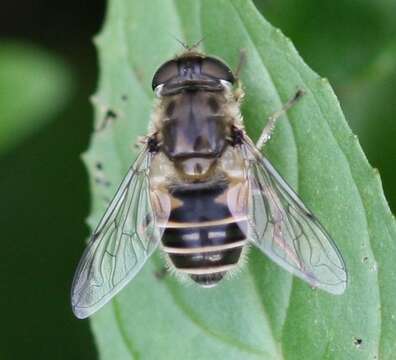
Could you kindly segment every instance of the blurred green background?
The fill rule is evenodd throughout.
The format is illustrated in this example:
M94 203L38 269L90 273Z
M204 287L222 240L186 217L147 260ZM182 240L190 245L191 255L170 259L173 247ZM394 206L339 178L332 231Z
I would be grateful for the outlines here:
M88 98L95 90L98 71L92 37L100 30L106 6L103 1L85 1L53 2L46 0L37 0L33 2L17 1L3 3L0 18L0 202L1 209L2 249L0 263L0 306L2 313L2 332L0 350L0 359L97 359L96 352L88 321L79 321L73 317L69 304L69 289L75 266L83 250L83 241L89 235L85 220L89 210L89 191L86 172L78 156L87 148L92 127L92 110ZM310 0L255 0L256 5L266 18L290 37L306 62L322 76L328 77L335 89L350 125L359 138L371 164L380 170L386 195L392 209L396 210L396 171L394 166L396 158L396 123L394 117L396 110L396 24L392 16L396 13L396 2L392 0L365 0L326 2Z

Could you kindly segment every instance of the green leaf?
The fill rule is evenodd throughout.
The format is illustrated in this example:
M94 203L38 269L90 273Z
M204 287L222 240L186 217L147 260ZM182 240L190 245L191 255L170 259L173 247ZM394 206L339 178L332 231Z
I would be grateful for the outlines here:
M365 0L329 2L320 2L313 0L287 0L279 1L253 0L267 19L281 28L283 32L292 38L300 53L313 68L328 76L340 100L344 112L352 129L359 137L360 142L370 162L380 170L385 193L392 209L396 210L396 173L393 168L396 151L396 123L394 119L395 108L394 95L396 88L396 48L395 43L396 23L394 19L396 8L396 1L384 0L377 1Z
M295 0L269 1L265 0L253 0L264 16L273 23L281 27L283 32L291 37L308 63L316 70L320 69L330 76L333 85L344 84L351 78L355 77L365 70L375 59L384 46L394 42L395 27L394 14L396 10L396 3L391 0L385 0L373 1L369 0L339 1L335 2L308 0L303 1Z
M70 97L72 89L72 80L70 70L63 62L54 55L35 46L19 42L5 42L0 43L0 153L16 145L30 134L55 117L64 107Z
M303 62L289 39L263 19L250 1L242 0L153 0L149 2L120 0L111 0L109 5L105 27L96 40L99 52L101 73L98 90L94 98L97 128L105 128L94 133L89 151L84 156L90 174L93 199L89 223L93 228L137 153L134 146L138 136L146 134L153 98L150 86L152 75L159 65L182 50L172 36L192 44L204 36L204 52L221 57L235 69L240 48L247 49L248 61L242 76L246 92L243 110L248 133L256 139L268 116L275 111L301 87L308 93L281 121L272 140L265 148L266 154L327 228L340 248L349 270L349 284L344 296L333 296L311 288L299 280L294 278L253 249L249 255L249 261L236 277L210 290L183 285L172 276L159 281L154 274L165 260L157 253L137 277L115 299L91 318L101 359L382 359L390 359L396 350L396 296L395 269L392 257L396 250L396 231L395 222L383 196L379 176L369 165L356 138L347 126L338 102L327 80L318 76ZM95 183L96 177L104 175L112 185L107 189ZM117 116L109 117L109 109ZM97 162L104 166L98 171Z

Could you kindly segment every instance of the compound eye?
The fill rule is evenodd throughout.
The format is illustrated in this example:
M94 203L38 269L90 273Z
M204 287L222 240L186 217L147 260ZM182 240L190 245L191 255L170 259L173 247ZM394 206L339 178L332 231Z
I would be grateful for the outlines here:
M178 75L178 65L176 61L174 60L170 60L162 65L156 72L154 75L152 82L152 88L153 90L159 85L163 84Z
M202 60L201 69L201 73L208 76L218 79L223 80L225 80L231 83L235 83L235 79L232 72L228 66L226 64L219 60L214 58L208 57Z

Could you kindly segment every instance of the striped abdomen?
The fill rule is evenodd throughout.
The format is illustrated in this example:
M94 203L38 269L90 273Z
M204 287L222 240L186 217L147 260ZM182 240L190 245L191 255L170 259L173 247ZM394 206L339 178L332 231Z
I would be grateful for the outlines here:
M222 182L215 184L204 184L187 186L185 185L181 188L172 189L171 195L181 204L172 210L162 238L163 247L176 269L187 274L196 282L202 286L214 286L223 278L225 274L237 265L242 252L243 246L246 242L245 234L247 225L246 217L240 218L233 217L226 203L220 199L228 189L227 183Z

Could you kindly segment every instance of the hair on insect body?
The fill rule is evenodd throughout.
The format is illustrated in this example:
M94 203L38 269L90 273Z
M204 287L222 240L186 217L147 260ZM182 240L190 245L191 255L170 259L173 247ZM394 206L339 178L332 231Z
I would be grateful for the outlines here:
M260 151L269 140L281 115L296 103L304 93L300 90L277 112L269 118L256 145L245 133L240 107L244 95L239 80L241 65L234 74L224 61L197 51L195 46L187 47L184 53L162 64L153 76L152 88L157 98L155 103L148 134L142 150L125 177L95 230L77 268L72 287L72 307L76 317L85 318L94 313L122 289L140 270L156 248L160 248L173 272L195 284L207 288L214 287L240 267L249 245L255 246L278 265L310 284L333 294L343 294L347 283L347 274L343 259L335 244L322 225Z

